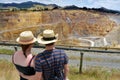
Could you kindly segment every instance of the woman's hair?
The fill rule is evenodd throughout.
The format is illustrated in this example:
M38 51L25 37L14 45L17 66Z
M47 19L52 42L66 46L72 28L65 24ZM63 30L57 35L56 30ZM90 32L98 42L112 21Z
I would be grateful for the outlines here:
M24 56L27 57L26 53L25 55L27 49L28 49L31 44L27 44L29 45L21 45Z

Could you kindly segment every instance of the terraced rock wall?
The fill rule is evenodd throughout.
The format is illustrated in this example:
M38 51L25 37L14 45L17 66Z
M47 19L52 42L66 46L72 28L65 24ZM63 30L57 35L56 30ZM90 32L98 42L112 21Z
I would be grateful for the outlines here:
M14 42L17 37L18 37L19 33L25 30L32 30L36 37L39 33L40 33L45 29L52 29L57 33L59 34L59 39L62 40L67 40L71 39L71 38L76 40L78 37L85 36L104 36L110 32L116 24L115 22L110 20L106 15L94 12L90 12L81 10L52 10L54 11L50 11L32 12L1 12L0 15L0 41L12 41Z

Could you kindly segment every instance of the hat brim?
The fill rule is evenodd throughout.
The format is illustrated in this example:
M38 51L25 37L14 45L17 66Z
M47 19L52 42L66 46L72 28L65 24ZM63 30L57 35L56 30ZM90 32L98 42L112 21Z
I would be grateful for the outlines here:
M37 41L38 43L43 44L48 44L56 42L58 40L57 36L59 35L57 34L54 36L57 38L49 41L43 40L43 36L39 35L38 34Z
M25 42L20 41L20 37L19 36L16 40L16 42L20 43L18 44L28 45L26 44L31 44L37 41L36 37L35 39L34 37L33 40Z

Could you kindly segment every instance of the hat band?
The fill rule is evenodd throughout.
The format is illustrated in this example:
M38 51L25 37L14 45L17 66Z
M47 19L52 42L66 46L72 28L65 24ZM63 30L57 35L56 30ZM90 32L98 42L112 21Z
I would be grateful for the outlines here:
M29 42L33 40L33 38L29 40L19 40L22 42Z
M43 37L43 40L48 41L56 39L56 37L52 37L48 38Z

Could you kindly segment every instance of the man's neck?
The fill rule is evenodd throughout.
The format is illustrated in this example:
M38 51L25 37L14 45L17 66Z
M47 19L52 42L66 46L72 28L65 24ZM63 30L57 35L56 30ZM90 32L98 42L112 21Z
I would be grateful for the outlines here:
M50 45L45 47L46 50L50 50L55 49L55 46L54 45Z

